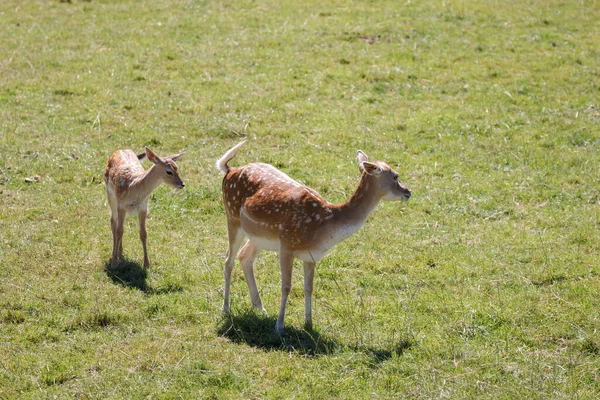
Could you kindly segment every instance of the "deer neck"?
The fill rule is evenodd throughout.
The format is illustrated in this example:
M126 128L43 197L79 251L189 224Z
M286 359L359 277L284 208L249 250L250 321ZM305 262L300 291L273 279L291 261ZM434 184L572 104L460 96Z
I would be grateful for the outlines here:
M363 173L357 188L352 196L344 203L336 207L336 220L344 225L362 226L366 219L375 208L381 199L381 195L375 187L376 183L372 177L365 173Z
M150 168L140 175L132 182L130 186L130 190L133 189L137 194L137 198L144 199L150 195L152 191L158 187L161 183L160 174L161 172L159 168L156 168L156 165L152 165Z

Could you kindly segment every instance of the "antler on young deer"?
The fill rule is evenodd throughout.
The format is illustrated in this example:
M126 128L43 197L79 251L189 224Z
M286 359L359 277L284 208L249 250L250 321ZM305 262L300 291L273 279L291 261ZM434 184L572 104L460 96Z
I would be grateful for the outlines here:
M380 201L408 200L411 194L407 187L398 180L398 174L382 161L369 162L365 153L358 151L357 156L359 170L362 174L358 187L349 200L342 204L330 204L315 191L297 182L271 165L260 163L251 163L241 167L229 167L228 162L235 156L243 141L225 153L217 162L217 168L225 174L222 184L223 200L226 212L229 242L225 263L224 274L225 281L223 311L229 313L230 280L236 254L239 249L239 258L254 307L264 311L254 276L253 263L261 250L278 251L282 283L282 293L280 309L275 329L279 332L283 332L286 303L291 287L293 259L298 258L304 262L305 324L308 329L312 326L311 301L315 265L334 245L347 238L359 229ZM249 240L241 247L246 236Z
M110 213L111 229L113 236L113 249L111 261L111 265L115 266L123 252L122 241L124 226L124 221L127 214L137 212L139 220L140 238L143 247L144 257L144 268L149 267L149 260L146 242L147 235L146 228L146 218L148 211L148 198L152 191L163 182L180 189L185 186L179 175L179 169L175 162L183 153L163 158L156 155L146 146L144 154L136 155L132 150L118 150L109 158L105 168L104 174ZM153 164L148 170L144 170L139 160L146 156Z

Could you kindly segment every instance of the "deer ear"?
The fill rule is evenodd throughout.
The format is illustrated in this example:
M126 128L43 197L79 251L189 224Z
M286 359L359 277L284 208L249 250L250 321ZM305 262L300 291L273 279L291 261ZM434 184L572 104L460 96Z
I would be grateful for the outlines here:
M366 154L360 150L358 150L357 153L357 158L359 169L360 172L364 172L364 170L362 166L362 163L368 160L368 158Z
M359 150L357 152L357 159L359 164L360 164L365 161L368 161L368 157L363 151Z
M382 173L382 169L378 166L374 164L367 161L365 161L360 164L362 168L363 171L370 175L377 176L381 174Z
M177 161L179 158L185 154L185 152L180 152L182 153L178 153L178 154L167 157L169 159L173 161Z
M150 161L155 164L160 161L161 161L159 157L147 147L145 147L145 150L146 156L148 159Z

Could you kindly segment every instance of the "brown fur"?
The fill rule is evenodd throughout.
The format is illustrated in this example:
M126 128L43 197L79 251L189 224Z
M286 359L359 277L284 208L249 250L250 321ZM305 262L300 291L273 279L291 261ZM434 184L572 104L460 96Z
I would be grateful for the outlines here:
M184 184L179 176L178 168L174 161L182 155L180 154L162 159L155 155L150 149L146 148L145 155L153 164L148 170L144 170L139 160L144 158L130 150L116 150L108 160L104 171L104 175L111 218L111 229L113 236L113 253L111 261L113 266L118 262L118 258L122 253L122 241L125 216L129 213L137 212L140 226L140 238L142 242L144 254L144 268L150 266L146 244L146 218L148 211L148 196L162 181L178 188L183 188Z
M116 195L118 199L121 199L129 187L130 183L135 179L143 175L145 171L139 160L138 156L132 150L118 150L109 158L104 171L105 182L107 185L110 180L114 186Z
M235 155L242 142L225 153L217 162L217 168L226 174L222 182L223 200L227 216L229 243L224 272L225 284L223 310L229 313L230 279L235 257L238 252L253 304L257 309L262 310L262 304L253 274L253 263L259 252L265 249L278 251L282 278L282 298L276 326L277 332L283 329L286 303L291 286L291 271L294 257L304 261L305 324L311 326L311 298L315 265L332 246L350 236L362 225L381 199L392 200L408 200L410 192L398 179L398 175L384 162L368 162L365 154L359 151L357 156L362 176L356 191L349 200L341 204L330 204L315 191L300 184L268 164L254 163L232 168L227 164ZM244 236L250 238L242 248Z

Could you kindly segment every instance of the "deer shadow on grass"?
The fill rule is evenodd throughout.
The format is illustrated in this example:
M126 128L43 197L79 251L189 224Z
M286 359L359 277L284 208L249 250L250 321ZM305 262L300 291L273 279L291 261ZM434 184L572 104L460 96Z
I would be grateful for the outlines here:
M390 346L385 346L381 348L352 344L345 344L321 334L315 330L305 330L287 326L283 334L278 334L274 328L276 321L276 317L270 317L251 310L238 314L228 314L223 316L216 333L236 343L244 343L250 346L269 351L279 351L292 352L304 356L317 356L338 354L349 351L364 354L368 359L369 364L376 366L389 359L395 354L399 356L407 349L413 345L411 341L403 340Z
M148 290L149 287L147 283L147 270L142 267L140 263L126 258L121 258L115 266L112 266L110 261L105 263L105 271L108 277L111 278L114 283L130 288L134 288L144 292Z
M165 285L155 288L150 286L147 281L148 275L148 270L143 268L141 264L135 261L123 257L115 267L111 265L110 261L106 262L104 266L104 269L107 275L114 283L130 288L137 289L148 295L164 294L183 291L183 287L181 285L174 283L168 283Z

